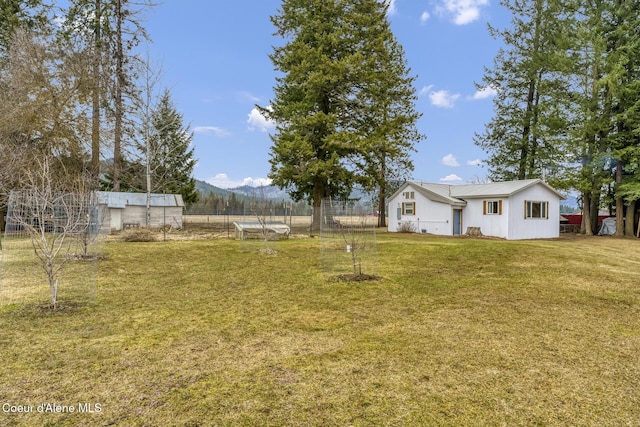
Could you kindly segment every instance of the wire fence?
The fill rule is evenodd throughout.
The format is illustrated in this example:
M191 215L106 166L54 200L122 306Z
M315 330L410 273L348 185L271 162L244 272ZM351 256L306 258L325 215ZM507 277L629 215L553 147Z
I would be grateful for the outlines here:
M97 265L104 253L100 235L100 211L95 193L50 193L34 191L12 191L9 197L4 237L2 244L2 260L0 272L0 304L49 303L55 305L66 302L95 301Z

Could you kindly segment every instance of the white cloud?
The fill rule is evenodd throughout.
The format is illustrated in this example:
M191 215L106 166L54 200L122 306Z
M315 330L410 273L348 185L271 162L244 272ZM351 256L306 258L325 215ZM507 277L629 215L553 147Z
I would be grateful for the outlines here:
M421 24L425 24L430 17L431 16L428 11L424 11L422 14L420 19L421 23Z
M267 132L275 128L275 122L270 120L264 116L262 114L257 108L253 108L249 114L247 122L250 130L259 130L263 132Z
M472 99L477 100L479 100L489 98L494 96L497 94L497 90L489 86L479 90L473 95Z
M450 174L445 177L440 179L440 181L445 182L455 182L462 181L464 180L455 174Z
M397 9L395 5L396 0L384 0L385 4L389 5L388 6L388 10L387 12L389 16L392 16L396 14L397 13Z
M247 91L241 91L238 93L238 97L242 100L247 100L251 102L256 103L260 102L261 100L260 98Z
M460 96L460 94L452 94L445 90L439 90L441 91L430 92L428 95L431 101L432 105L439 107L448 108L452 108L455 102Z
M453 154L449 154L444 157L443 157L441 161L443 165L447 166L456 167L460 166L459 162L458 162Z
M224 129L214 126L198 126L193 129L195 134L210 135L214 135L214 136L222 138L230 135L231 133Z
M256 178L248 177L243 179L243 185L246 185L254 187L266 186L271 185L272 181L271 179L267 178Z
M482 164L482 160L480 159L473 159L475 160L471 160L467 161L467 165L472 166L481 166Z
M247 177L243 179L232 179L225 173L220 173L211 178L207 179L206 182L217 187L226 189L230 188L234 188L242 186L247 185L255 187L267 185L271 185L271 179L265 178L257 178Z
M488 0L441 0L441 3L437 7L437 9L441 14L449 16L456 25L465 25L473 22L480 17L482 8L488 5Z
M434 85L427 85L422 88L419 93L421 95L427 95L433 89Z

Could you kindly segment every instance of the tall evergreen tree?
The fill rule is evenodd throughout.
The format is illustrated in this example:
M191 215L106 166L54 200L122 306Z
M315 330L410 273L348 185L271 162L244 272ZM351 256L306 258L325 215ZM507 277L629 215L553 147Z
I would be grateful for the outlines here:
M151 154L147 160L152 192L157 192L171 194L181 194L185 203L190 204L196 202L199 194L196 189L196 183L192 175L195 164L194 149L191 145L193 135L183 123L183 116L177 110L171 99L170 92L165 90L152 114L151 121L152 128L148 147L143 147Z
M394 94L394 89L412 103L411 90L404 92L397 86L410 85L412 81L386 22L385 6L373 0L283 0L279 13L271 18L277 34L285 40L285 45L276 48L270 57L277 71L283 74L277 78L275 97L270 106L261 108L262 113L276 122L276 131L272 138L270 177L277 186L288 188L294 200L309 199L314 205L313 231L319 230L321 221L320 208L322 199L329 197L347 197L355 183L369 184L376 181L364 174L374 174L384 183L385 166L390 155L400 158L408 149L399 142L402 126L409 130L418 118L413 110L403 111L409 118L403 123L395 117L400 115L396 107L402 102L394 99L387 105L376 109L370 104L381 100L381 96ZM381 161L368 154L368 150L385 148ZM374 119L382 119L383 125L374 125ZM414 137L410 130L402 136ZM391 79L387 73L400 73ZM377 92L373 89L377 83L380 87Z
M105 62L106 51L109 47L109 39L112 32L109 18L112 14L112 8L109 2L104 0L71 0L68 8L62 33L64 39L77 45L84 45L85 49L91 52L92 59L91 64L91 84L87 86L88 96L91 100L91 115L92 119L91 134L91 164L90 169L94 180L98 180L100 173L100 158L103 134L103 118L106 102L106 90L111 80L110 69Z
M627 196L627 205L634 201L632 187L637 176L635 155L638 144L637 129L639 125L638 100L640 95L638 81L640 66L637 59L640 53L638 28L637 1L605 0L575 2L576 20L572 49L577 52L572 72L576 85L571 95L575 103L574 113L575 121L571 127L575 137L574 151L580 160L575 187L582 193L583 215L583 233L592 234L597 232L598 212L602 205L603 193L612 189L619 224L623 224L624 202L623 197ZM619 226L616 231L623 233L625 227Z
M361 139L361 148L356 158L356 164L360 172L363 187L377 190L378 220L378 227L386 227L386 197L397 189L392 183L409 179L414 168L410 153L415 150L415 144L425 137L417 131L416 124L422 114L415 110L416 98L414 84L416 77L410 76L410 70L404 57L404 50L391 31L387 16L388 4L373 0L363 0L358 2L357 9L362 20L359 25L363 33L363 64L359 69L362 74L362 89L356 97L358 102L352 109L351 114Z
M500 3L512 12L512 28L501 30L489 26L492 35L503 40L505 47L499 51L492 69L486 68L481 87L495 89L497 93L494 99L494 115L483 134L476 134L475 143L487 152L490 178L500 180L542 178L544 169L558 167L564 160L562 147L566 140L566 121L563 113L569 84L563 72L566 62L565 47L567 42L561 22L567 16L557 0L504 0Z
M615 160L615 200L616 222L621 225L616 227L616 235L634 235L633 225L635 221L636 202L638 198L633 191L633 187L640 187L640 170L637 165L640 161L640 112L640 30L640 16L638 12L640 2L629 0L615 0L609 24L610 56L611 69L609 73L610 84L614 86L614 102L612 106L613 123L612 142L612 156ZM625 223L625 209L626 211L626 227L621 226Z

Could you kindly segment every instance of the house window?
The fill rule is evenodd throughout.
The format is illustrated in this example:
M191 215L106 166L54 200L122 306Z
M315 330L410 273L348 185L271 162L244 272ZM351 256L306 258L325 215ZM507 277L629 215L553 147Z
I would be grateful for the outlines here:
M405 215L414 215L416 214L415 209L415 202L404 202L406 203L402 203L402 214Z
M548 219L548 201L525 201L525 219Z
M483 201L483 214L486 215L502 215L502 200L487 200Z
M405 199L415 199L415 193L412 191L408 192L403 192L403 195Z

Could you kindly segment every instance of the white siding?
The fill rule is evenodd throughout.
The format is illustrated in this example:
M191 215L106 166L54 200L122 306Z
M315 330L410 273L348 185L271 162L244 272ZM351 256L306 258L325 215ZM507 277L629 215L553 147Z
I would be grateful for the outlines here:
M548 238L555 238L559 237L559 225L560 221L559 206L559 199L557 195L541 185L536 185L516 194L511 197L511 203L512 207L509 218L511 225L507 238L512 240L525 239ZM548 219L525 219L525 215L524 208L526 200L533 201L545 201L549 203L548 208Z
M412 184L398 192L388 203L388 231L396 232L404 221L415 225L416 232L443 235L453 235L453 209L462 209L462 221L461 234L466 233L468 227L479 227L483 235L504 238L514 240L521 239L554 238L559 237L559 207L560 199L557 193L551 190L541 183L537 183L507 196L494 193L485 197L478 193L466 197L458 196L466 201L466 206L462 207L454 206L448 203L436 202L429 199L416 190ZM525 201L548 202L548 218L525 219ZM501 201L502 207L502 214L485 214L484 201ZM398 210L404 202L416 201L416 215L399 215ZM415 199L411 200L404 197L403 192L414 191Z
M150 209L151 214L150 223L150 228L159 228L166 224L176 228L182 228L182 207L162 207L152 206ZM142 227L146 226L146 206L127 206L124 210L122 217L122 223L136 223Z
M402 223L406 222L410 223L414 226L417 233L425 233L443 235L453 235L452 219L453 217L452 207L448 204L431 201L409 185L406 189L390 201L388 205L388 231L393 232L398 231ZM415 215L402 215L402 203L415 202L416 204ZM402 193L407 191L414 191L415 199L412 200L404 198ZM400 216L397 215L400 208Z
M464 217L462 234L466 233L468 227L479 227L482 234L488 236L507 238L510 206L509 199L501 198L488 198L484 199L469 199L463 213ZM502 200L502 214L484 214L483 202L486 201L495 201Z

